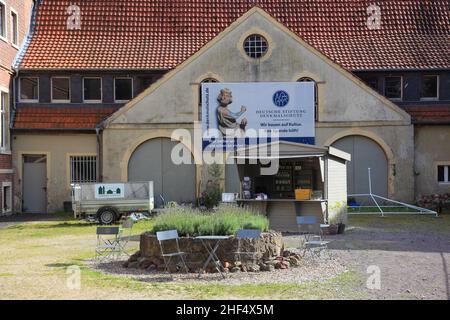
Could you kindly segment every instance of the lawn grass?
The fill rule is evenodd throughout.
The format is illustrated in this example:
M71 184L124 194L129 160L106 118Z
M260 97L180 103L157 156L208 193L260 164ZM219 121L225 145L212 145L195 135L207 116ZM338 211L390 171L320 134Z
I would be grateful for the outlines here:
M249 297L261 299L362 299L367 295L361 290L356 289L363 287L363 280L359 275L354 272L346 272L330 280L321 282L314 281L299 285L291 284L247 284L238 286L222 285L194 285L188 289L200 299L208 299L212 297L216 299L233 297L234 298L248 299Z
M384 211L382 212L397 213L420 213L419 209L415 209L403 206L380 206L380 208ZM347 212L351 214L364 213L381 213L380 209L376 206L362 206L360 207L351 207L347 208Z
M94 253L96 225L87 222L68 219L67 220L23 223L5 228L0 230L0 243L9 244L0 246L0 256L4 257L0 262L0 285L2 289L1 299L177 299L307 299L311 298L328 299L356 298L363 297L364 292L358 292L361 281L356 273L348 272L325 282L309 282L301 285L287 284L246 284L242 285L179 283L174 282L162 283L151 283L116 275L105 274L89 268L84 261L93 257ZM70 290L66 285L68 277L67 267L76 265L81 269L81 290ZM138 234L152 229L153 220L137 222L131 233ZM138 242L131 243L137 250Z
M437 217L433 215L413 215L403 214L397 215L393 214L382 217L379 215L371 215L357 214L349 216L349 220L348 224L353 227L362 228L373 228L382 231L398 231L421 232L450 233L450 213L444 213Z
M92 269L86 265L86 259L93 258L95 242L95 224L74 220L70 217L63 217L56 221L23 223L0 229L0 243L5 244L0 247L0 285L2 292L1 299L176 299L349 299L366 298L368 293L364 289L363 275L352 272L346 272L333 279L321 282L308 282L300 285L290 284L246 284L240 285L214 284L182 283L171 282L165 283L154 283L141 281L137 278L128 278L124 276L105 274ZM383 218L378 216L351 216L348 223L350 227L361 228L372 228L381 232L390 231L401 231L450 233L450 215L444 214L437 218L432 216L402 215L390 215ZM78 265L81 271L82 285L80 290L71 290L67 288L67 266ZM153 229L154 219L136 223L131 233L136 235ZM130 242L136 250L139 242Z

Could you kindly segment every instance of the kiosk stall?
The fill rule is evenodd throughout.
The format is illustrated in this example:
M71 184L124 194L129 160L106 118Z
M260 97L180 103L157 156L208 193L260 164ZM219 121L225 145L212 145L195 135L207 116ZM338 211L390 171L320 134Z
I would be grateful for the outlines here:
M270 229L287 232L297 232L296 215L315 215L321 223L332 223L345 221L346 217L347 185L347 175L346 163L351 160L350 155L333 147L321 147L284 141L279 141L274 143L237 149L234 156L236 161L241 182L241 189L240 196L237 200L238 204L267 216L270 222Z

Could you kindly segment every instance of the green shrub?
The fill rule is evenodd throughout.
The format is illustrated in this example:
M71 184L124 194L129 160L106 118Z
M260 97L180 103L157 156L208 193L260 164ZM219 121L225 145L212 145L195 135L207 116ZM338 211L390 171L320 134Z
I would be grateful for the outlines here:
M216 207L221 200L222 190L218 185L213 184L209 186L208 186L206 190L202 193L203 202L205 206L208 209L212 209L215 205Z
M256 214L244 209L232 206L220 206L217 210L209 213L205 213L192 209L185 209L180 207L169 209L155 218L152 231L155 232L176 229L180 236L217 235L230 235L235 234L238 229L258 229L262 231L267 231L269 224L268 219L264 216Z
M220 184L222 173L221 167L217 164L213 164L208 167L208 173L211 178L206 185L206 189L203 191L202 196L203 203L207 209L211 209L218 205L221 200L222 190Z
M173 201L170 201L163 207L168 208L174 208L178 207L178 206L177 202Z

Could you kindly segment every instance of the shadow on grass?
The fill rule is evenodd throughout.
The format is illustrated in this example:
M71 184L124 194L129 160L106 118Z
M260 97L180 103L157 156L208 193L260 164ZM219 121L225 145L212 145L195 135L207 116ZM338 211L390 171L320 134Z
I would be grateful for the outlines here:
M95 223L83 222L67 222L57 223L55 224L43 222L43 223L32 225L23 224L10 226L6 229L15 229L19 230L30 229L49 229L68 228L83 228L95 226L97 225Z
M126 268L122 266L124 261L119 261L98 262L93 270L105 274L117 276L132 276L132 279L144 283L179 283L187 281L195 281L201 283L207 283L212 280L211 276L207 277L203 277L196 273L191 272L189 273L180 272L168 273L164 271L155 270L151 271L131 268ZM223 280L222 276L217 272L217 280Z
M48 264L44 265L47 267L56 268L67 268L74 265L73 263L50 263L52 264Z

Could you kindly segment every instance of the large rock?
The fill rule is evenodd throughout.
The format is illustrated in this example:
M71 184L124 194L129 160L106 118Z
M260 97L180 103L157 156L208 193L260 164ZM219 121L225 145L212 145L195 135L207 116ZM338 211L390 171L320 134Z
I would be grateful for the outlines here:
M260 270L262 271L266 271L271 272L275 270L275 268L273 264L266 264L262 263L261 265L260 263Z
M138 267L141 269L147 269L151 264L152 266L152 260L150 258L146 257L142 257L137 260L138 262Z

